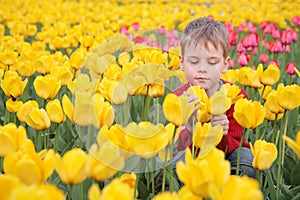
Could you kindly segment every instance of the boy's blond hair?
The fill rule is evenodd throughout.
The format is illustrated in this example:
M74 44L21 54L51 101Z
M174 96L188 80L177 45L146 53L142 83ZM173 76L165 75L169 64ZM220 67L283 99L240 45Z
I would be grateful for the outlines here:
M188 23L183 32L180 40L181 48L181 53L183 57L184 55L185 49L190 46L197 46L199 43L203 45L207 50L208 46L206 43L211 42L216 49L220 48L220 46L223 50L223 55L225 60L228 56L229 46L229 42L228 33L225 27L222 23L211 18L205 17L201 17L203 18L198 18Z

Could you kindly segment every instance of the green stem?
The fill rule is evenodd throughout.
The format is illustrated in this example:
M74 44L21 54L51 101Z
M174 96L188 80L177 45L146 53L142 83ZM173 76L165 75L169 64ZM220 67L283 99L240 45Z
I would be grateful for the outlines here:
M174 129L172 140L171 144L170 153L170 160L171 162L169 166L170 180L169 178L170 182L169 180L170 192L174 191L173 190L173 183L172 179L173 175L172 163L173 159L173 150L175 138L177 128L179 127L175 126Z
M138 185L139 179L139 173L136 173L136 181L134 189L134 195L133 199L138 199L136 198L137 196Z
M149 86L147 86L146 95L144 95L144 102L142 112L142 119L143 121L147 121L148 119L149 107L148 103L149 105L149 95L148 97Z
M241 149L243 141L243 137L244 135L245 129L243 129L243 133L242 137L240 141L238 152L237 160L236 175L239 175L240 165L240 159Z
M151 158L153 159L153 169L151 171L152 187L152 193L154 197L155 194L155 189L154 178L155 174L154 174L156 166L156 157Z
M268 125L269 121L267 119L266 124L264 130L262 134L259 139L262 140L264 139Z
M282 121L280 129L280 134L281 136L277 139L279 139L278 146L279 144L279 151L278 164L277 175L276 192L277 200L278 198L280 193L280 189L279 184L281 184L282 175L281 172L282 166L283 168L284 157L285 149L284 151L285 144L282 138L282 133L283 130L283 135L286 135L287 126L288 118L288 114L286 110L284 114L284 119ZM282 126L284 122L284 127L282 131L282 127Z
M2 175L3 167L3 157L0 157L0 172Z
M158 98L155 98L156 102L156 117L157 121L156 121L158 125L159 121L159 106L160 106Z
M40 140L42 140L41 135L42 134L38 131L36 131L37 135L37 144L38 142L37 147L37 151L40 151L42 147L41 146L42 141Z
M168 148L166 148L165 159L164 158L163 169L163 173L162 188L162 192L166 191L165 190L166 175L166 165L168 152Z
M43 130L43 135L44 145L44 149L47 149L47 137L46 130Z
M81 183L80 186L80 196L79 194L80 198L79 196L80 200L83 200L83 183Z
M73 185L69 185L69 191L67 200L71 200L72 193L73 187Z
M271 142L274 143L275 143L275 136L277 129L277 125L276 127L277 123L277 120L278 114L275 114L275 117L273 129Z
M56 129L54 141L54 151L57 151L58 147L57 146L57 141L59 137L59 132L60 134L59 129L59 123L56 124Z

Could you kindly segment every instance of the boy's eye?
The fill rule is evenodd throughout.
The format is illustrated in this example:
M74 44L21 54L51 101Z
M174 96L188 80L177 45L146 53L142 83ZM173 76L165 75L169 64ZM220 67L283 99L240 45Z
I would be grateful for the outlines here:
M191 64L198 64L198 61L190 61Z
M218 64L215 62L208 62L208 64L213 65Z

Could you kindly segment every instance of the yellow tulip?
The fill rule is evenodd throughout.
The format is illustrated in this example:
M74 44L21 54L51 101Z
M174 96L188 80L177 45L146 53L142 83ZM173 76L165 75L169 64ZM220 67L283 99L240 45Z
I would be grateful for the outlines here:
M70 57L70 61L69 59L72 69L73 69L77 70L81 68L82 67L82 63L84 60L84 55L85 57L84 52L83 54L80 50L76 50L75 53L74 51Z
M161 149L165 148L172 138L174 130L166 128L161 124L159 124L155 125L149 122L141 122L137 124L133 122L129 124L123 130L123 134L125 134L126 141L128 146L128 150L141 157L146 158L150 158L156 155Z
M284 113L274 113L269 110L266 106L267 105L263 105L266 107L266 112L265 119L270 121L274 121L279 119L283 117L284 115Z
M6 102L6 106L7 110L14 113L18 111L23 104L23 103L22 101L14 100L11 98L9 98Z
M280 106L287 110L292 110L299 106L300 104L300 86L295 84L291 85L285 86L284 87L282 83L280 83L277 88L277 93L278 99Z
M122 66L126 64L127 62L128 64L131 58L129 53L127 52L123 52L119 54L118 59L118 64Z
M161 80L162 83L158 83L150 84L148 88L148 95L152 98L158 98L164 96L165 85L164 84L162 80L163 79L158 79Z
M246 176L239 177L241 176L230 176L229 180L228 181L225 185L222 192L220 200L229 200L233 199L246 200L251 200L255 199L258 200L262 200L263 198L263 193L260 191L258 181L254 179L253 179Z
M57 94L61 87L61 81L57 81L57 80L54 76L48 75L44 76L37 76L34 81L33 84L37 95L43 99L53 99Z
M0 53L0 62L4 64L5 65L9 66L14 64L16 62L18 55L18 53L14 51L8 50L4 50L4 51Z
M69 118L72 123L75 123L73 115L73 109L74 111L73 105L70 99L69 98L65 93L62 98L62 104L64 112L68 118Z
M100 147L98 148L96 144L95 144L90 147L88 157L87 155L86 167L85 169L87 173L87 177L94 179L98 181L104 181L109 179L114 176L117 172L123 168L125 163L125 160L118 148L109 142L104 142L106 143L102 143Z
M273 91L272 87L270 86L266 86L262 87L260 90L259 88L259 93L262 99L265 100L266 100L270 92Z
M188 104L188 97L186 96L177 96L173 93L169 93L165 98L163 104L163 111L165 116L168 121L172 123L176 126L178 127L186 123L193 112L194 107L195 103Z
M74 110L73 115L75 123L80 126L84 126L93 125L96 127L98 127L99 126L97 118L95 111L94 100L93 96L88 92L81 91L77 91L75 95L75 99Z
M105 99L101 95L97 93L93 95L94 101L94 110L98 123L96 127L97 128L101 127L105 125L105 126L109 127L113 124L114 120L114 111L113 106L108 102L103 100Z
M54 62L54 58L52 56L48 55L43 55L45 56L42 56L33 62L35 66L37 72L41 74L45 74L49 73L50 69L55 66Z
M225 91L222 89L220 89L220 90L216 92L209 98L210 102L209 107L210 114L215 115L219 115L224 114L231 106L231 102L232 104L231 98L227 97Z
M204 123L202 127L202 123L198 122L195 125L193 135L193 141L195 146L201 149L200 152L201 153L197 156L203 157L207 155L213 148L217 146L217 144L221 141L223 134L223 130L221 125L218 125L214 127L212 127L211 123Z
M23 143L26 141L27 137L26 129L22 126L17 127L14 123L9 123L4 126L0 126L0 157L3 157L8 154L15 151L19 150Z
M30 200L37 199L50 200L54 199L59 200L64 200L65 198L63 191L62 191L54 185L50 184L44 184L40 185L34 185L19 187L15 189L10 197L11 199L18 200Z
M33 75L35 71L35 67L32 61L21 61L23 62L19 62L18 65L18 72L21 76L25 77L29 77Z
M151 199L154 200L180 200L179 195L175 192L171 192L173 193L169 192L164 191L166 192L162 192L154 196L155 197Z
M27 139L19 151L8 154L4 159L3 163L3 167L5 174L10 174L18 177L20 181L24 183L29 185L34 184L39 184L44 183L47 179L52 173L55 167L58 158L58 154L57 154L52 150L46 150L40 153L39 154L35 152L35 148L31 140Z
M183 188L182 186L178 192L178 195L180 200L203 200L203 198L199 196L198 196L191 191L187 186L183 186Z
M244 97L244 95L242 94L240 94L241 88L236 85L232 85L228 83L226 83L221 86L220 90L224 90L225 94L227 95L225 96L231 99L231 104L235 104L235 102L239 99Z
M208 153L209 154L202 158L198 157L194 159L190 151L190 149L186 149L186 157L185 164L182 162L177 163L177 168L176 168L179 179L184 183L186 187L196 195L204 198L213 197L212 191L215 193L220 193L221 189L222 189L229 178L230 174L230 165L229 161L225 160L224 152L215 148Z
M231 69L229 70L228 70L224 73L221 75L221 78L229 82L234 83L237 81L238 81L239 73L239 69Z
M236 102L234 111L233 116L242 127L247 128L254 128L261 124L263 122L266 112L266 108L263 107L259 102L246 99L242 98L244 99L240 99Z
M95 53L91 53L84 62L85 62L87 69L89 69L95 74L99 76L103 75L107 68L111 65L116 63L116 59L114 55L108 54L107 54L100 56L99 55Z
M166 59L167 61L167 57L168 55L167 54L162 52L163 51L157 48L148 48L144 58L145 63L150 63L161 64L165 63Z
M33 128L37 130L44 130L50 128L51 122L49 117L44 108L41 109L35 108L28 114L25 120L25 124L26 123Z
M124 175L123 173L119 179L124 183L125 183L130 186L130 188L134 189L136 182L136 175L133 173L128 174L130 173L124 173Z
M38 102L34 100L31 100L27 101L21 105L21 106L17 112L17 117L21 122L25 122L27 120L27 116L31 113L32 110L40 108L39 107Z
M187 93L190 93L191 96L197 96L199 104L198 102L197 106L198 110L197 111L197 119L198 121L203 123L208 122L211 118L212 117L211 112L211 102L206 93L204 89L203 89L198 86L192 86L188 88Z
M121 104L125 102L128 96L126 88L122 82L119 82L114 80L110 80L105 77L104 77L102 81L98 84L98 89L103 96L109 101L113 104Z
M61 81L61 85L64 86L68 84L68 82L72 80L73 76L72 72L71 72L70 68L63 66L52 66L50 69L50 75L54 77L58 80Z
M23 186L17 177L13 176L14 175L5 174L5 175L1 173L0 176L0 187L3 192L0 193L0 199L4 200L8 200L11 199L11 195L15 192L17 188L19 188Z
M90 36L82 36L81 39L81 43L84 48L89 49L93 46L94 41L94 37Z
M299 133L297 133L295 141L288 137L284 135L282 136L283 138L286 142L289 147L293 150L299 160L300 158L300 131L297 132Z
M59 159L56 168L56 170L59 176L64 183L73 185L82 183L86 178L85 165L86 165L87 157L86 153L82 150L78 148L73 148L64 154L62 158ZM76 165L73 164L76 163Z
M239 73L238 82L243 85L255 88L261 88L263 85L260 83L258 73L255 69L254 71L251 67L243 67L239 69Z
M134 200L134 189L133 189L127 184L121 181L120 179L116 178L103 188L101 192L100 191L99 187L97 184L93 184L90 188L88 192L88 199L91 200L98 200L115 199L130 200Z
M254 157L252 164L254 168L260 170L264 170L269 169L274 161L276 160L278 152L276 147L275 144L267 142L263 140L256 140L253 147L252 144L250 144L251 150Z
M54 100L49 101L46 106L46 111L49 117L50 121L57 123L61 123L65 121L66 118L61 105L60 101L58 99L54 99Z
M278 92L274 90L272 90L268 95L266 99L266 101L264 105L267 109L273 113L278 114L282 113L286 110L282 107L281 107L279 103Z
M257 68L257 72L259 77L260 82L264 85L272 86L273 85L279 80L280 76L280 68L279 70L278 66L272 64L268 65L268 66L264 71L263 69L263 65L261 64L259 64Z
M16 98L22 95L23 92L27 84L28 79L27 78L23 81L22 82L22 78L18 75L16 71L12 71L10 70L5 72L3 80L1 82L1 86L5 94L10 97Z

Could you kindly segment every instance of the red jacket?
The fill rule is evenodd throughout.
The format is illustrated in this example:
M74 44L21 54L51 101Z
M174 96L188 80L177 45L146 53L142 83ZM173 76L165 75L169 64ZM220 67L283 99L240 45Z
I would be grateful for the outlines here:
M226 157L227 156L231 153L237 148L239 147L243 132L243 127L239 125L237 121L235 120L233 116L234 108L234 103L226 113L227 117L229 121L229 127L228 134L223 136L221 141L220 142L217 146L218 149L222 150L226 153ZM183 129L180 134L178 139L177 150L183 150L188 147L191 148L192 146L192 134L187 131L187 129ZM183 84L174 90L173 93L177 95L178 96L182 95L184 91L185 91L190 87L189 84ZM245 98L249 98L247 94L242 88L239 94L243 94ZM242 146L250 148L249 144L243 141ZM228 81L222 80L223 83L229 83Z

